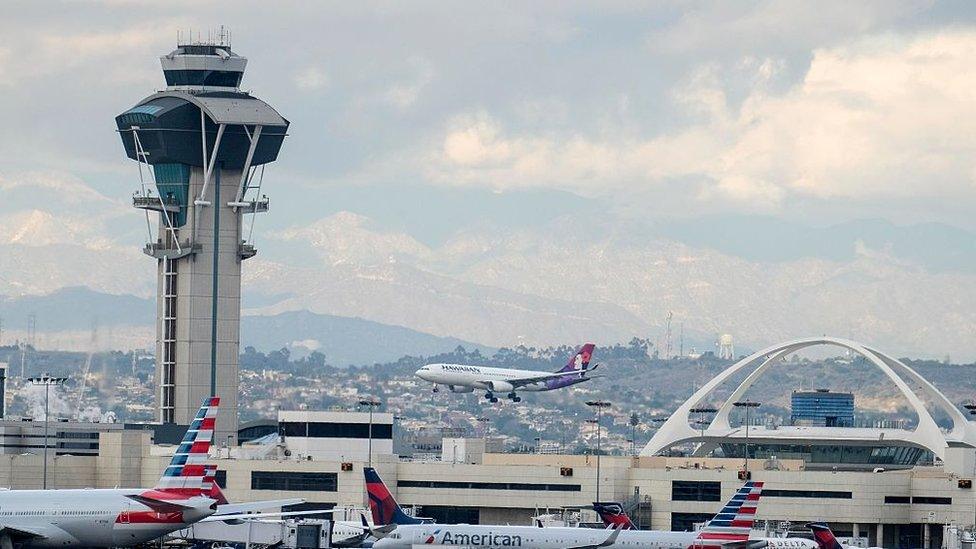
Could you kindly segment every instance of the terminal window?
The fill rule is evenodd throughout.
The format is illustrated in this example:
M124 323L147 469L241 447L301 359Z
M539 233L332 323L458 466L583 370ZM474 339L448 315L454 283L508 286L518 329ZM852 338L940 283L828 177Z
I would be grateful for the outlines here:
M581 491L581 484L558 484L524 483L484 482L450 481L427 481L401 480L397 482L397 487L420 488L463 489L504 490L549 491L570 491L577 492Z
M671 531L694 531L697 524L702 524L712 519L715 514L699 513L671 513Z
M672 501L705 501L716 502L721 500L721 483L708 481L672 481Z
M952 497L942 497L920 496L915 496L911 498L913 504L924 504L947 505L952 505Z
M319 438L349 438L368 439L370 435L370 425L365 423L339 423L317 422L282 422L281 427L283 436ZM372 439L392 439L392 424L374 424L372 426Z
M775 490L765 489L762 494L767 497L813 498L840 499L852 499L852 493L844 491L801 490Z
M337 491L337 473L317 473L266 471L251 471L251 490L306 491L318 491L333 492Z
M426 518L432 518L436 523L443 524L480 524L480 514L477 508L447 506L431 506L425 505L420 509L419 514Z

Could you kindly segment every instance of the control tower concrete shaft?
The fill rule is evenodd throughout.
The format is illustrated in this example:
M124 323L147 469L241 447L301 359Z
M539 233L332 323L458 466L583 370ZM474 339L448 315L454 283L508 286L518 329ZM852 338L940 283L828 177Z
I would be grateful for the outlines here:
M127 156L138 162L141 188L133 197L133 207L145 210L149 241L143 251L158 261L156 376L158 420L164 423L190 424L203 398L214 395L221 398L216 441L236 436L238 413L241 263L256 254L249 237L255 214L267 212L269 203L261 188L265 164L275 161L290 123L266 103L239 89L247 60L234 53L227 42L182 44L161 59L167 89L149 96L115 118Z

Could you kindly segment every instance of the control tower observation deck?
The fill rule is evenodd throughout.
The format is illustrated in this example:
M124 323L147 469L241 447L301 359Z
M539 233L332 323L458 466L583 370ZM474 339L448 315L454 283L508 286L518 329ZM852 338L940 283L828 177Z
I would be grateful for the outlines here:
M257 253L250 240L255 215L268 211L269 201L261 191L265 165L276 160L289 124L273 107L239 88L247 60L233 52L228 41L184 44L160 58L167 88L151 95L115 118L127 157L139 162L140 189L133 197L133 206L145 211L148 240L144 252L158 261L156 376L158 420L164 423L190 424L203 398L214 395L222 398L217 426L219 441L236 434L238 417L241 262Z

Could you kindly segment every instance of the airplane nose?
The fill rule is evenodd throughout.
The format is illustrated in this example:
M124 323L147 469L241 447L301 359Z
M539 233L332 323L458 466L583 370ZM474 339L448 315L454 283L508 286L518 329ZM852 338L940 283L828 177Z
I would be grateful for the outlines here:
M428 371L423 369L418 369L415 373L416 376L426 381L426 380L428 380L427 374L428 376Z

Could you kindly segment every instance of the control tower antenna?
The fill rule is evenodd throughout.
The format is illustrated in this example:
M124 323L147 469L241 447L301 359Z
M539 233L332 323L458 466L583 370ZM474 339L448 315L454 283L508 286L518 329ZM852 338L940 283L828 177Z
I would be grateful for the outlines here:
M222 27L205 42L178 33L177 49L160 58L167 88L149 96L115 118L127 157L138 162L141 188L132 199L134 207L159 215L154 236L151 227L144 253L157 260L157 355L156 377L158 418L162 423L190 424L203 398L218 395L222 400L217 437L236 436L239 365L241 263L257 253L251 239L254 217L246 234L242 217L269 211L269 199L260 193L257 169L276 160L290 123L267 103L239 89L247 61L230 48L231 31Z

